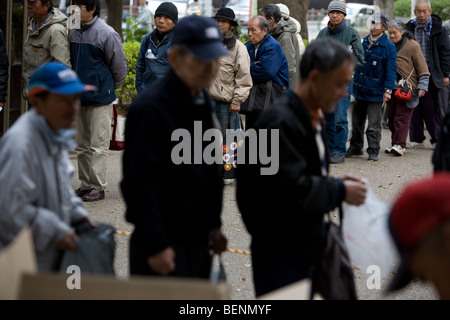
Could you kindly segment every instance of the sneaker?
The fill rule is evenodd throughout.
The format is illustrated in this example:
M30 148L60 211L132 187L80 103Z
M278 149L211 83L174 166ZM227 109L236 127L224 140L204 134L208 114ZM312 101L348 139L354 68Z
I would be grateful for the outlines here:
M370 153L368 157L368 160L371 161L378 161L378 154L372 153Z
M234 184L235 180L236 179L223 179L223 184L227 185L232 184Z
M345 155L343 154L334 153L329 159L329 162L332 164L339 164L344 162L345 160Z
M385 149L385 153L386 153L390 154L392 151L392 147L388 147Z
M415 142L409 142L406 144L406 148L409 149L421 149L425 148L425 146L424 142L419 142L421 143Z
M402 148L402 147L398 145L394 145L391 150L391 154L392 153L397 156L403 156L404 152L404 148Z
M346 153L345 156L346 157L358 156L363 155L363 151L362 150L358 150L351 148L349 148Z

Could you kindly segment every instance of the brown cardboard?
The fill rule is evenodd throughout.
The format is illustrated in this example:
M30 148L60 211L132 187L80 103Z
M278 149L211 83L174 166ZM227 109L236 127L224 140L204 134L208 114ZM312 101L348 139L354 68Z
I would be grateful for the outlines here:
M299 281L268 293L259 297L258 300L310 300L311 284L311 279L305 279L300 281ZM320 294L315 294L312 300L323 300Z
M34 248L31 231L28 226L20 231L14 240L0 251L0 300L9 300L16 299L18 295L18 291L20 284L21 277L24 272L31 274L36 273L37 271Z
M225 283L213 284L208 280L167 277L132 277L129 279L118 279L113 276L85 275L80 275L80 289L68 289L66 282L72 274L61 274L42 273L38 274L24 274L22 280L21 286L18 299L37 300L41 299L46 300L104 300L229 300L229 294L228 288Z

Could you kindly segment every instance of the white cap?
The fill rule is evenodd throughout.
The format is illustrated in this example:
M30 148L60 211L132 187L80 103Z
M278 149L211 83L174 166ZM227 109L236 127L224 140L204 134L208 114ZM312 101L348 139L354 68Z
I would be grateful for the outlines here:
M283 16L284 15L290 16L290 11L288 7L285 4L279 3L277 4L276 4L279 8Z

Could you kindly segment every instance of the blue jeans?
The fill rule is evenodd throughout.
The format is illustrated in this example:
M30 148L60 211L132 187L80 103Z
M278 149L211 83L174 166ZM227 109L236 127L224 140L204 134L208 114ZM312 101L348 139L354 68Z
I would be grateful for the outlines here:
M216 113L221 126L221 131L224 138L226 135L226 129L238 129L239 121L237 112L231 112L229 111L230 105L231 104L223 101L214 100L216 105Z
M346 145L348 138L348 126L347 111L349 107L350 103L350 98L353 86L353 80L348 85L348 93L347 97L339 100L335 109L333 113L328 113L324 112L326 122L327 126L327 138L330 151L330 154L336 153L344 155L346 152Z

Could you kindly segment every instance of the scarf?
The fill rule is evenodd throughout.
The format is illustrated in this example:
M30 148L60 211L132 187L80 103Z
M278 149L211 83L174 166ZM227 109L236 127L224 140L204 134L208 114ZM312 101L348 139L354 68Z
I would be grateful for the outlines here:
M226 48L229 50L235 46L236 42L236 37L232 34L230 37L226 38L224 36L223 42Z
M381 34L378 36L372 36L372 34L370 34L368 38L369 44L369 48L377 41L378 41L383 34Z
M403 35L401 40L396 44L395 44L397 52L399 52L406 42L407 40L407 38Z

